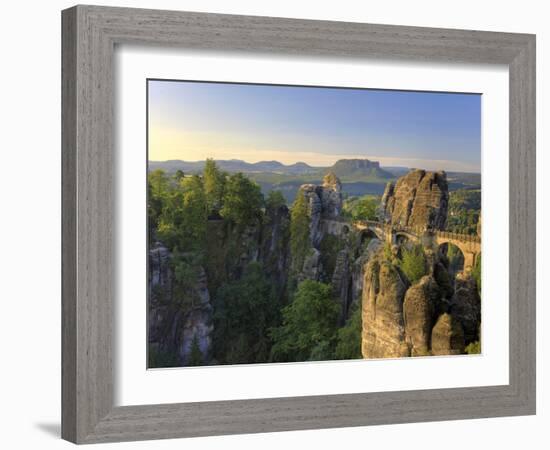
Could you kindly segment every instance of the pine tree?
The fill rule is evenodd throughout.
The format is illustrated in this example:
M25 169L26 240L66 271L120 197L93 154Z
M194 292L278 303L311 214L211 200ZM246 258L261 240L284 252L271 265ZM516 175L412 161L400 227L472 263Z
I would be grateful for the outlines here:
M310 234L309 225L310 221L307 201L303 191L299 191L291 210L290 241L291 253L293 264L296 270L300 270L302 268L307 252L310 247Z
M203 172L204 188L209 214L218 212L222 205L222 200L224 192L225 182L225 174L219 170L214 160L210 158L207 158Z

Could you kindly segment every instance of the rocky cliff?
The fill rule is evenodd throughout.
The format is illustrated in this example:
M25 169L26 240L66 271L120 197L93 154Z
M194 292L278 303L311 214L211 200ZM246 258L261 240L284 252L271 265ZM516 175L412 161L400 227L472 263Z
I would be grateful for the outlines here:
M407 285L399 271L394 265L382 258L375 258L369 262L366 268L364 278L362 300L362 319L363 323L362 340L362 353L364 358L378 358L410 356L410 349L406 342L405 325L403 314L403 303Z
M431 228L441 230L445 229L449 198L446 172L429 172L422 170L414 170L394 182L388 183L382 198L379 216L384 222L396 225L418 228Z
M339 219L341 213L343 203L341 181L331 172L324 176L323 185L305 184L300 187L299 193L303 193L308 203L308 209L310 221L310 238L312 247L318 249L323 236L323 232L321 220Z
M299 280L309 279L331 283L335 301L339 303L341 309L340 318L340 326L349 318L349 312L352 304L360 302L363 285L363 276L365 265L369 258L381 244L379 240L373 238L368 247L361 242L357 233L342 218L343 199L340 179L330 171L324 178L322 185L305 184L300 187L300 191L304 193L308 203L308 211L310 223L310 235L311 245L299 276Z
M465 344L479 340L480 314L480 303L475 284L468 274L461 273L450 293L449 286L441 281L437 281L434 275L437 271L434 267L418 281L412 284L408 281L398 265L380 251L367 264L364 277L362 296L362 317L363 321L362 344L363 358L377 358L455 354L463 353ZM437 260L433 264L437 266L442 263Z
M157 242L149 251L149 285L148 336L150 359L155 359L155 366L171 366L186 365L190 354L193 341L197 342L204 362L208 361L210 354L212 323L212 309L205 270L201 265L191 272L190 289L184 292L178 289L172 261L173 256L162 244Z
M448 259L432 241L431 243L399 242L391 248L379 249L368 261L364 275L362 295L362 353L365 358L459 354L464 352L465 345L478 341L481 318L481 304L475 281L469 273L455 271ZM393 225L424 229L444 229L447 217L448 189L445 173L414 170L393 183L387 185L381 204L379 215L385 222ZM423 256L414 263L417 271L419 267L425 276L408 279L404 269L403 252L410 251L415 245L420 247Z

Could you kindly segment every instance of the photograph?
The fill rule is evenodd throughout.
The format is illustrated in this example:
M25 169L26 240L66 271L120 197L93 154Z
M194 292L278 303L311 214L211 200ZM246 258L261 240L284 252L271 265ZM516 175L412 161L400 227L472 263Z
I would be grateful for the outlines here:
M147 85L148 357L148 368L481 354L481 95L465 93L421 92L347 88L226 83L149 79Z

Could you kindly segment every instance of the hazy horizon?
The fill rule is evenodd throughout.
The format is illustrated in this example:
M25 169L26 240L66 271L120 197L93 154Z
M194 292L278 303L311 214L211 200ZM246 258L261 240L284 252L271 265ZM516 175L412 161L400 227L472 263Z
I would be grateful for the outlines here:
M329 165L312 165L302 161L298 161L289 164L285 164L280 161L274 160L265 160L251 161L238 158L221 159L217 158L211 158L215 161L236 161L250 164L261 163L278 162L286 166L290 166L294 164L304 163L313 168L320 168L320 169L333 167L334 163ZM383 164L379 161L371 158L349 157L351 158L338 158L347 160L352 159L367 159L372 162L380 162L380 168L403 168L412 169L435 170L435 169L426 169L425 167L417 166L409 166L399 165ZM179 161L187 163L194 163L205 162L205 159L195 160L170 159L164 160L155 160L149 159L148 162L153 163L163 163L173 161ZM444 170L448 172L460 172L476 174L481 174L481 171L453 170L437 169L438 170Z
M203 161L209 158L220 160L238 159L251 163L274 160L287 165L303 162L313 167L329 167L341 159L367 159L380 162L381 166L415 167L423 169L481 173L481 99L480 95L468 94L285 86L148 80L149 102L149 157L151 161L183 160L189 162Z

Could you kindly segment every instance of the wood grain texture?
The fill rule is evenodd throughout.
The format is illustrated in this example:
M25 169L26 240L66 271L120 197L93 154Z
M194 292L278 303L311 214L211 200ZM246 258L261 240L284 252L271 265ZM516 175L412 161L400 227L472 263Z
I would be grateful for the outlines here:
M63 240L62 339L63 355L62 436L71 442L83 443L247 433L530 414L535 413L535 39L533 35L320 21L87 6L78 6L63 12L62 103ZM510 71L510 384L504 386L379 393L373 393L158 405L113 407L113 375L112 360L114 299L113 220L115 208L113 170L116 155L113 141L113 55L115 43L169 46L208 51L247 52L289 55L300 57L407 59L421 61L507 64Z

